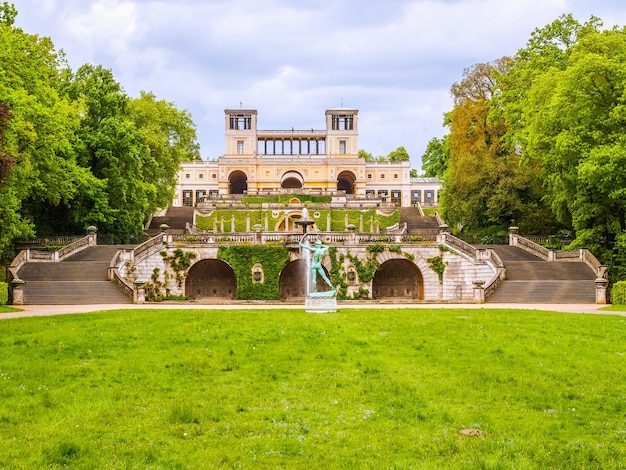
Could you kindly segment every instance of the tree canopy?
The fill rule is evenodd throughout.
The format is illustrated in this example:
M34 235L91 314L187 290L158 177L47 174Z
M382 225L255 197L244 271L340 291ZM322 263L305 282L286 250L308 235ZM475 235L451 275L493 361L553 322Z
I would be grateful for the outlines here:
M102 234L108 234L114 242L123 242L143 231L143 225L156 209L166 207L171 201L181 161L199 159L195 126L188 112L145 91L136 98L129 97L108 68L86 64L73 71L68 66L62 53L56 51L50 38L27 33L13 26L17 10L5 1L0 7L0 257L11 256L14 239L53 234L80 234L90 225L96 225Z
M626 138L623 131L626 117L626 28L603 29L600 20L594 17L582 25L570 15L563 15L552 23L533 32L527 44L511 58L503 58L488 64L479 64L466 71L462 81L453 85L454 108L447 114L445 124L449 127L445 148L449 153L444 177L443 212L451 226L485 229L496 227L504 230L509 223L519 224L524 233L544 233L562 228L572 230L577 238L571 247L588 247L613 269L618 278L626 278L618 260L626 260ZM442 155L441 142L434 140L425 157L439 164Z

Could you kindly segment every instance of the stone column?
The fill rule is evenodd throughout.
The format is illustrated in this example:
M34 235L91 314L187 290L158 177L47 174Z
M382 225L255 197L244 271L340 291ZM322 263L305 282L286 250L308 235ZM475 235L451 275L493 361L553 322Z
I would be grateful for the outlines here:
M16 278L11 281L12 299L12 305L24 305L23 296L23 288L26 282L21 279Z
M517 246L518 244L518 234L519 228L515 226L511 226L508 230L509 230L509 246Z
M473 293L473 299L474 303L479 304L484 304L485 302L485 294L483 286L484 285L484 281L480 280L476 280L472 283L474 284Z
M596 289L596 293L595 304L606 304L608 280L604 278L598 278L594 281Z
M97 243L97 234L96 236L97 228L92 225L87 228L87 230L89 238L89 246L95 246Z
M136 281L134 282L133 299L133 303L137 304L141 304L145 303L145 292L144 283L141 281Z

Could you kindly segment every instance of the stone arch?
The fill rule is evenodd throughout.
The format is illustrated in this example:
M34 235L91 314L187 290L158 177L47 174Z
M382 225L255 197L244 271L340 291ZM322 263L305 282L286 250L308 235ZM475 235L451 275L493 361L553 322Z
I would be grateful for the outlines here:
M243 171L237 170L232 172L229 176L229 188L230 194L244 194L247 189L247 175Z
M406 259L398 258L394 258L383 261L375 274L372 283L372 299L379 299L389 298L410 300L423 299L423 278L420 271L414 263Z
M237 285L236 277L234 272L230 265L221 260L215 259L205 259L197 262L190 267L185 284L185 294L189 300L214 299L235 299L236 295Z
M286 189L301 189L304 184L304 179L300 173L294 170L290 170L283 174L281 178L281 188Z
M306 295L306 266L304 260L300 259L297 259L288 263L281 272L279 278L279 294L280 300L286 301L287 300L303 299Z
M354 173L350 171L345 170L345 171L340 172L337 178L337 191L344 191L348 194L354 194L354 186L356 181L356 177Z
M301 231L302 229L295 225L294 222L302 218L302 210L296 210L294 211L290 211L284 214L276 223L274 227L274 231L282 232L287 231ZM307 229L310 231L315 229L316 225L312 225Z

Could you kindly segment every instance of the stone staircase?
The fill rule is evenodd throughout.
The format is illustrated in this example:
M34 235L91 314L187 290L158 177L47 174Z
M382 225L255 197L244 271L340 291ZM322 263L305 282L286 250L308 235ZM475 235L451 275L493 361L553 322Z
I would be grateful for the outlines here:
M174 234L182 234L186 233L186 224L188 223L192 226L194 219L194 207L169 207L166 212L166 216L154 217L152 220L149 227L146 231L146 234L150 236L154 236L160 233L160 227L162 224L166 224L170 227L167 232Z
M400 208L400 224L407 223L407 232L411 235L435 235L438 233L439 227L436 217L432 216L422 216L418 208L416 207L407 207L403 208Z
M119 246L92 246L58 263L44 262L27 262L19 271L19 277L25 281L24 290L24 304L41 305L49 304L62 305L131 303L131 300L122 293L113 282L108 281L107 275L109 265Z
M484 245L480 248L489 248L494 250L500 257L506 269L506 279L486 301L490 303L514 303L527 304L550 303L595 303L595 272L582 261L566 261L548 262L527 252L520 248L503 245Z

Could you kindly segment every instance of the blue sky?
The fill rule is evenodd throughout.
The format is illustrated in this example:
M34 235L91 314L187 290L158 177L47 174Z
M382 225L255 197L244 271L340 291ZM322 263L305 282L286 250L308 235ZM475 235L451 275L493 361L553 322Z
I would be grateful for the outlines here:
M203 159L214 159L223 153L224 109L242 106L258 110L260 129L297 129L324 128L324 110L342 105L360 110L359 147L375 155L385 155L403 145L411 156L412 167L420 168L421 157L430 138L444 135L443 114L451 109L450 86L461 79L464 68L514 53L525 45L532 31L549 23L565 13L572 13L579 22L586 22L592 14L603 20L605 27L626 25L626 7L621 0L307 0L69 0L12 0L19 12L15 24L28 32L51 37L57 49L63 49L73 70L86 63L108 67L130 96L138 96L143 89L190 112L197 126Z

